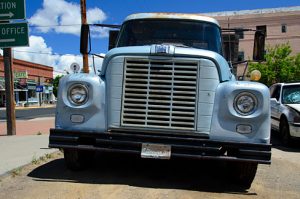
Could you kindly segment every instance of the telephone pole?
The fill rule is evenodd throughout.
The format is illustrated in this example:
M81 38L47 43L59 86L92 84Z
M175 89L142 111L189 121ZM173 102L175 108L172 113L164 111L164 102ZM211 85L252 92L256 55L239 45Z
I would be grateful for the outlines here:
M12 49L10 48L4 48L3 51L4 66L5 72L5 88L6 102L6 106L7 126L7 135L16 135L16 122L15 109L14 90L14 85L12 67L13 62L12 57Z
M86 11L86 0L80 0L81 12L81 23L83 24L87 24ZM88 58L88 54L83 54L83 72L85 73L89 73Z

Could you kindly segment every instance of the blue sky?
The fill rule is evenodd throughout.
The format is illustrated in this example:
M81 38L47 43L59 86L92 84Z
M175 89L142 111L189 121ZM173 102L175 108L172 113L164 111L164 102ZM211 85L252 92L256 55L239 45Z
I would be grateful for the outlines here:
M79 8L80 0L26 0L26 6L27 18L30 23L30 48L15 48L15 54L17 58L25 59L47 65L54 65L57 69L61 70L72 61L80 61L79 50L79 36L78 31L80 26L76 25L80 23ZM296 6L300 6L300 0L209 0L205 1L197 0L86 0L88 12L88 20L94 23L102 23L121 24L124 18L130 14L140 12L169 12L192 13L202 13L223 11L242 10ZM106 53L108 40L106 31L102 30L98 30L94 32L93 49L93 53ZM73 26L52 26L61 24ZM27 53L22 51L29 51L32 53ZM67 56L62 56L65 54L72 54ZM52 54L52 57L45 57ZM40 56L37 52L42 53Z

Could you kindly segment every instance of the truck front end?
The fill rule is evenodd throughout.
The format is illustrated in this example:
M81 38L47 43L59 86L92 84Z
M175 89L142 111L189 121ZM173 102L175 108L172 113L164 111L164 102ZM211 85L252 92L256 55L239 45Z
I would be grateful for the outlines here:
M71 170L81 168L87 157L95 151L103 151L135 154L143 158L159 158L163 159L180 158L210 159L215 160L228 161L237 174L235 178L248 188L251 184L256 172L257 164L270 164L271 157L269 92L267 87L259 83L235 81L227 62L222 56L221 31L217 22L213 19L196 15L153 13L131 15L126 19L120 31L116 48L110 50L105 57L100 75L75 74L64 77L61 81L59 87L59 96L57 106L55 128L50 131L50 147L64 149L66 163Z

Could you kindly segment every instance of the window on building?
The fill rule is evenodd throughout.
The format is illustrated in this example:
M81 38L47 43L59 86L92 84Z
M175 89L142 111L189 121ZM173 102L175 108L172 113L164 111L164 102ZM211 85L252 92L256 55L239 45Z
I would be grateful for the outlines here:
M265 25L261 25L263 26L256 26L256 30L259 30L265 33L266 38L267 36L267 26Z
M243 51L239 51L238 54L238 61L244 61L244 52Z
M282 24L281 27L281 31L282 33L286 33L287 31L287 25L286 24Z
M244 31L242 29L244 28L236 28L235 32L236 36L237 34L239 39L244 39Z

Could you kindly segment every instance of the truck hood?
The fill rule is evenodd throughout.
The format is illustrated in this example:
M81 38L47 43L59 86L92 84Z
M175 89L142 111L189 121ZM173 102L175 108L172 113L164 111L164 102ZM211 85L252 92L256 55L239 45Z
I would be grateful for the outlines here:
M151 54L151 49L152 47L152 50L154 45L151 45L147 46L139 46L121 47L115 48L109 51L106 55L103 62L101 74L103 76L105 76L106 70L110 60L117 56L153 56L157 57L161 56L174 57L179 57L200 58L204 58L212 60L216 65L218 69L220 75L220 79L222 82L231 80L234 78L231 72L230 73L230 68L226 60L220 55L219 54L212 51L192 48L180 47L173 47L174 51L172 51L172 54Z
M285 105L293 109L299 113L300 113L300 104L287 104Z

